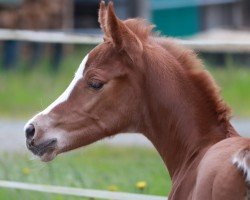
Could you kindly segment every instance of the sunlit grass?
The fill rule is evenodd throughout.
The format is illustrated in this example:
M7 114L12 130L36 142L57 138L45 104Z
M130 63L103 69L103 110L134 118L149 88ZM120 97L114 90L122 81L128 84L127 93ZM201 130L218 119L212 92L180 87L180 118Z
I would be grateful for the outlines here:
M19 154L7 154L1 155L0 174L0 179L25 182L75 187L108 190L113 190L125 192L150 194L166 196L170 190L171 184L169 177L163 163L155 150L146 148L118 147L110 147L97 145L89 148L71 152L57 158L52 162L48 164L44 164L37 160L30 160L28 155L23 156ZM0 189L0 199L80 199L71 197L56 195L52 195L34 192L13 190L11 189ZM143 185L143 189L138 187L138 184Z

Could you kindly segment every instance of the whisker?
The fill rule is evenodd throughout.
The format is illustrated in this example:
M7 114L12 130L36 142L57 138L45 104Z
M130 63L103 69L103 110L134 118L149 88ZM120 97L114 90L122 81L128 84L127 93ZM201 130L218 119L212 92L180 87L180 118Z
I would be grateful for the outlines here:
M44 105L43 99L41 97L40 102L41 107L45 106Z
M31 162L30 164L30 168L34 173L34 171L36 172L40 171L47 166L45 165L47 164L42 163L39 158L39 157L32 155L29 157L29 161Z
M39 160L37 156L31 154L29 157L29 160L32 161Z

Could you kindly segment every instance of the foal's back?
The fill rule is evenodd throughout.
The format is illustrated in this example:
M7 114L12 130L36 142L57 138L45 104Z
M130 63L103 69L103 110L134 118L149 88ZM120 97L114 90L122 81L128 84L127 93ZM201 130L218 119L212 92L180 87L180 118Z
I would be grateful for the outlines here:
M247 197L248 189L247 182L250 181L249 177L250 163L250 139L241 137L231 137L233 138L226 139L212 146L207 152L201 162L198 169L198 173L197 180L192 199L199 200L237 200L250 199L250 195L249 197Z

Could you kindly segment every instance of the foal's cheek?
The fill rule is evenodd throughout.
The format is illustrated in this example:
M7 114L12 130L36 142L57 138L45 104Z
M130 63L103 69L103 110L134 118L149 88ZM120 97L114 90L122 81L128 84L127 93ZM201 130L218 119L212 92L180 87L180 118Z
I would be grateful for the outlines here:
M83 106L82 104L83 109L87 112L91 111L93 107L94 108L98 103L98 98L95 96L91 97L93 98L88 98L87 100L83 101Z
M83 109L87 111L92 109L98 102L98 100L97 96L93 95L88 95L87 97L81 100L81 104L82 104L81 106Z

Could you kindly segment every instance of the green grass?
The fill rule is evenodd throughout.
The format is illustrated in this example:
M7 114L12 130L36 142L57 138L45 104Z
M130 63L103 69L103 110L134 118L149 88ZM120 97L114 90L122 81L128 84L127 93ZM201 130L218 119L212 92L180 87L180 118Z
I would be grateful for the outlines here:
M25 69L25 62L22 61L16 71L7 72L0 71L0 118L28 118L38 111L43 109L53 101L66 87L72 79L73 75L86 53L93 47L89 46L85 47L77 48L77 51L73 52L63 59L62 66L58 73L53 73L48 69L49 63L47 59L43 59L39 66L32 71ZM221 87L223 96L228 103L233 109L234 115L240 117L250 117L250 68L238 67L239 65L229 62L226 67L220 68L210 67L209 69ZM234 65L236 67L230 67Z
M30 160L29 156L20 154L7 154L1 155L0 162L0 179L25 182L75 187L96 189L107 190L112 185L117 187L118 191L136 193L140 193L166 196L170 190L171 184L170 180L163 163L155 150L145 148L123 147L111 147L96 145L94 146L71 152L57 158L52 163L44 164L37 160ZM60 200L65 199L79 199L81 198L73 197L40 193L27 191L23 191L8 189L0 189L0 199L56 199ZM145 190L141 191L135 186L138 181L146 181L147 183Z
M249 118L250 116L250 68L246 68L241 67L237 68L223 68L225 69L220 68L216 69L212 68L210 70L212 74L221 88L222 90L222 94L227 103L233 108L233 114L236 116L245 117Z

